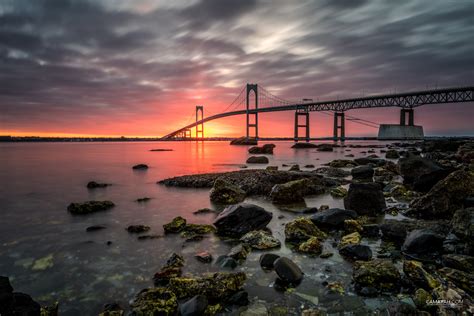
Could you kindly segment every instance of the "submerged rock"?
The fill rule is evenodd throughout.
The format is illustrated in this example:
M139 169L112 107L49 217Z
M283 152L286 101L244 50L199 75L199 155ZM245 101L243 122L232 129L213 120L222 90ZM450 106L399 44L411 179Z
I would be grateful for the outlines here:
M334 145L330 144L320 144L319 146L318 144L317 151L324 152L332 152L334 147Z
M348 195L344 199L344 208L356 211L360 215L365 215L374 216L382 212L386 208L386 204L384 196L380 185L376 183L352 183L349 188Z
M298 149L314 148L318 148L318 145L312 143L306 142L298 142L291 146L291 148Z
M78 203L71 203L67 208L67 209L71 214L78 215L83 215L108 210L115 206L114 202L108 201L86 201L88 202Z
M233 258L224 255L217 257L215 264L220 266L221 268L228 269L233 269L237 267L238 266L238 262Z
M297 284L301 281L303 277L303 273L299 267L293 261L285 257L281 257L274 261L274 269L278 276L281 280L287 283L293 284Z
M171 279L167 288L172 291L180 299L190 297L197 295L204 295L211 301L221 301L229 298L241 289L246 279L246 275L242 272L230 273L218 272L202 277L180 277Z
M240 241L249 245L253 248L261 250L266 249L274 248L276 247L280 247L281 244L279 240L274 237L270 232L263 230L258 230L256 231L252 231L247 233L239 239Z
M438 182L428 193L421 197L413 200L410 206L410 210L407 215L423 218L451 218L456 210L462 208L464 200L468 197L474 195L474 172L459 170L452 173L444 179Z
M169 223L163 225L163 227L165 234L172 233L178 233L182 231L186 226L186 219L180 216L176 217Z
M149 168L148 165L144 164L136 164L138 165L134 165L132 168L132 169L137 170L147 170Z
M273 149L277 146L273 144L265 144L261 147L257 146L249 148L248 152L251 154L273 154Z
M326 209L315 214L310 217L311 221L317 225L318 227L332 229L342 229L344 226L344 221L349 219L353 219L357 218L357 214L355 211L337 208Z
M151 228L149 226L143 225L131 225L126 228L126 229L129 233L133 233L137 234L149 231Z
M225 181L225 180L218 178L215 182L213 187L210 192L210 200L215 203L220 204L236 204L241 202L245 199L246 195L245 191L244 191L237 186Z
M291 242L297 242L297 243L305 241L311 238L311 237L315 237L320 239L324 239L328 236L325 233L318 229L318 227L308 218L301 217L293 220L285 225L285 235L286 241Z
M244 136L245 137L242 137L235 139L230 142L230 145L257 145L257 140L253 138L248 138Z
M269 222L271 221L273 214L259 206L251 204L242 203L235 205L229 206L222 212L218 216L214 222L214 225L217 229L218 234L230 236L239 237L253 230L257 230L264 229Z
M247 159L246 163L253 164L267 164L269 163L269 159L265 156L252 156Z
M178 303L176 295L171 291L164 288L151 288L142 290L135 298L131 306L133 316L134 315L156 315L171 316L176 314L178 309Z
M353 279L355 283L355 291L362 295L374 294L388 292L397 293L400 287L400 274L395 266L389 260L376 259L369 261L356 261L354 265L353 275Z
M315 185L310 179L306 178L304 179L296 180L292 181L282 184L276 184L272 189L270 196L273 203L285 204L289 204L298 203L304 202L304 196L311 194L316 194L324 192L324 188Z
M234 259L239 262L243 262L251 251L251 247L249 245L245 244L239 244L239 245L232 247L227 255L227 257L233 258Z
M372 257L372 252L369 246L365 245L355 244L349 244L339 249L339 252L342 256L351 260L358 260L367 261L371 259Z
M90 189L100 188L104 188L110 185L111 184L104 183L100 183L93 181L91 181L87 183L87 188Z

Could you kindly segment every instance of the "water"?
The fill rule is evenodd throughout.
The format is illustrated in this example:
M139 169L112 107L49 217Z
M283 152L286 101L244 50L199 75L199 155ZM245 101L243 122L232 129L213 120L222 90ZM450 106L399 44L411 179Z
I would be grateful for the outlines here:
M113 143L0 143L0 275L8 276L16 291L28 293L36 300L44 304L59 301L61 315L93 315L98 313L104 304L117 301L125 306L141 289L152 286L152 278L173 251L182 253L186 260L185 275L218 270L214 265L200 263L193 257L196 252L206 250L216 256L227 253L232 245L211 236L200 242L186 243L178 236L167 236L163 238L141 241L124 229L130 224L144 224L152 227L151 234L162 234L162 225L179 215L185 217L190 223L212 223L215 214L193 215L193 210L208 207L220 210L209 203L209 189L169 188L156 184L159 179L186 174L238 170L248 157L247 146L229 146L227 142L125 142ZM246 287L253 301L262 300L268 306L287 305L292 314L317 302L331 311L376 308L383 300L364 300L354 294L350 284L352 269L337 253L330 259L312 258L293 253L283 244L280 249L272 251L290 257L300 265L305 273L304 282L292 293L277 292L273 287L276 274L263 272L258 265L259 251L254 251L243 265L236 269L244 271L249 275ZM276 142L275 156L269 156L270 165L313 164L317 166L337 158L344 158L347 149L336 147L334 152L317 152L313 149L293 150L290 142ZM66 211L68 203L88 200L111 200L117 205L112 210L84 216L73 216ZM246 201L257 204L274 213L273 219L269 225L277 238L284 242L283 224L298 215L281 211L264 199L252 197ZM328 205L332 207L342 207L342 201L326 194L306 199L307 206ZM342 281L348 294L342 298L326 294L322 281ZM92 180L113 185L103 189L87 190L86 183ZM106 225L107 229L91 233L84 231L90 225ZM131 167L139 163L146 163L151 167L146 171L133 171ZM352 148L351 152L358 158L366 148ZM136 203L135 199L144 197L152 198L148 203ZM149 152L154 148L170 148L174 151ZM375 249L379 246L376 241L363 240ZM330 238L325 244L326 250L333 250ZM285 215L284 219L278 219L278 215Z

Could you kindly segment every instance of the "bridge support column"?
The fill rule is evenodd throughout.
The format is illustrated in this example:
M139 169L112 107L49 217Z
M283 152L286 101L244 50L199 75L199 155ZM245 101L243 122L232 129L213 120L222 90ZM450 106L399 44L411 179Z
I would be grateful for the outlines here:
M400 125L402 126L406 126L406 125L410 126L414 126L414 109L410 108L407 109L403 108L402 107L400 114ZM408 114L408 120L407 122L406 117Z
M203 123L196 125L196 140L203 140L204 138L204 123ZM204 111L203 106L196 106L196 122L200 121L204 119Z
M192 130L188 128L188 130L187 128L184 132L184 137L185 139L193 137L192 136L191 131Z
M296 143L297 142L301 139L303 139L307 142L311 141L310 140L310 126L309 113L307 109L300 109L302 110L297 109L295 112L294 139ZM301 138L299 136L299 129L301 128L305 128L305 137ZM304 122L302 125L300 122L300 117L304 117Z
M345 138L345 113L343 112L334 112L334 132L333 137L334 141L338 141L339 139L344 142ZM340 130L340 135L339 133Z
M253 90L255 98L255 110L259 109L258 108L258 85L256 84L247 84L246 89L246 139L253 138L258 141L258 112L251 113L250 104L250 94ZM253 137L251 137L251 128L253 128L255 133ZM251 118L253 115L253 123L251 122Z

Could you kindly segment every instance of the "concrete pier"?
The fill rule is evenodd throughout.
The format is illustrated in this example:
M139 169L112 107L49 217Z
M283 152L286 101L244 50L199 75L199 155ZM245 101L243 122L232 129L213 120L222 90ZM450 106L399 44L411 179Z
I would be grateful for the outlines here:
M381 124L379 129L378 136L378 140L419 140L424 138L423 127L415 125L407 125L385 124Z

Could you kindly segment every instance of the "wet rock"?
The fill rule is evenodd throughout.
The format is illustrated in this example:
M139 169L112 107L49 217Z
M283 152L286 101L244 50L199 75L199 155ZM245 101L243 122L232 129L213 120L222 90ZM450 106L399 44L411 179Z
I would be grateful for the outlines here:
M270 171L278 171L278 166L267 166L265 170Z
M405 240L409 230L413 230L414 226L409 224L405 221L391 220L385 220L385 222L380 225L380 229L382 233L382 239L388 241L392 241L400 245L402 245Z
M167 148L163 149L160 148L156 149L152 149L149 151L154 152L162 152L173 151L173 149L165 149Z
M193 238L191 237L212 233L214 233L216 230L214 226L206 224L186 224L183 229L180 233L181 237L186 238Z
M367 224L362 226L363 229L361 233L364 237L374 238L378 238L380 235L380 226L377 224Z
M242 289L246 279L246 274L242 272L230 273L219 272L200 277L180 277L171 279L168 286L168 289L175 293L178 299L195 296L196 295L204 295L211 301L221 301L229 298L234 294Z
M177 217L176 217L169 223L163 225L163 227L165 234L172 233L178 233L182 231L183 231L186 226L186 219L180 216L179 216Z
M410 210L406 215L422 218L452 218L454 212L462 207L464 199L470 196L474 195L474 172L459 170L452 173L444 179L438 182L428 193L421 197L414 199L410 205Z
M233 269L237 267L238 266L238 262L233 258L229 257L225 255L221 255L223 256L219 256L216 260L216 265L220 266L221 268L228 269Z
M386 204L385 199L383 193L379 184L375 183L353 183L349 186L348 195L344 199L344 208L356 211L360 215L365 215L374 216L382 212L386 208Z
M110 185L111 184L104 183L100 183L93 181L91 181L87 183L87 188L89 189L104 188Z
M321 254L322 250L322 245L318 238L314 237L312 237L307 240L299 244L298 248L297 249L298 252L304 253L312 255L317 255Z
M350 245L359 244L361 239L361 235L357 232L355 232L350 234L342 236L340 243L339 242L339 247L341 248L347 245Z
M142 197L144 198L139 198L135 200L135 202L140 203L144 203L149 201L150 200L152 199L148 197Z
M358 221L353 219L346 219L348 220L344 220L344 231L349 234L355 232L361 233L363 232L363 228L362 224Z
M312 143L306 142L297 142L290 148L299 149L314 148L318 148L318 145Z
M184 266L184 259L180 254L173 253L167 261L165 266L163 266L161 270L154 275L153 279L155 286L163 286L168 284L170 279L175 278L181 276L182 272L181 268Z
M249 148L248 152L251 154L273 154L273 149L277 146L273 144L266 144L260 147L257 146Z
M333 160L327 164L331 167L338 168L351 168L355 166L356 166L356 164L353 160L341 159L335 159L337 160Z
M180 315L185 316L197 316L204 315L205 310L208 306L208 300L205 296L201 295L196 295L179 306L179 309Z
M355 291L362 295L367 295L385 292L397 293L400 287L400 274L391 261L379 259L375 259L370 261L356 261L354 265L353 275L353 279L355 283Z
M374 175L374 169L369 165L362 165L364 166L359 166L352 169L351 173L353 180L363 181L368 182L372 182L372 179Z
M131 168L134 170L147 170L149 168L148 165L144 164L139 164L135 165Z
M387 150L385 154L385 158L390 159L396 159L400 158L400 156L397 150L393 149L388 149L390 150Z
M318 144L317 151L324 152L332 152L333 150L334 145L330 144L320 144L319 146Z
M252 156L247 159L246 163L253 164L265 164L269 163L269 159L265 156Z
M451 221L451 225L453 233L460 238L466 240L474 240L474 207L469 207L471 208L460 209L455 212Z
M383 159L379 158L362 157L354 159L354 161L359 165L367 165L372 164L372 165L380 167L385 165L386 161Z
M318 227L308 218L301 217L293 220L285 225L285 235L286 241L291 242L300 242L305 241L311 238L311 237L315 237L320 239L324 239L328 236L325 233L318 229Z
M214 222L214 226L217 228L217 233L223 235L239 237L253 230L259 230L264 229L271 220L273 215L261 207L251 204L242 203L240 204L229 206L222 212L218 216Z
M365 245L355 244L349 244L339 249L339 252L342 256L351 260L358 260L367 261L371 259L372 257L372 253L371 248Z
M408 156L399 159L398 164L399 170L404 180L404 184L414 184L418 180L424 175L441 172L442 168L432 161L421 157L417 155L408 154ZM431 184L432 187L437 181Z
M31 269L34 271L42 271L53 267L54 265L54 256L53 254L49 254L39 259L35 260Z
M339 178L343 178L349 176L351 173L348 171L342 169L330 167L320 167L322 168L317 168L315 171L316 173L325 175L329 177Z
M248 255L251 251L251 247L249 245L245 244L239 244L239 245L232 247L227 255L227 257L233 258L234 259L240 262L246 260L246 259Z
M67 210L72 214L77 215L83 215L108 210L115 206L114 202L108 201L86 201L88 202L80 203L72 203L68 206Z
M288 171L300 171L300 166L297 164L295 164L291 166Z
M331 196L337 198L342 198L346 196L348 192L344 187L340 186L339 187L333 188L330 191Z
M193 212L193 214L197 215L204 214L214 213L215 212L211 209L207 208L203 208Z
M417 286L429 291L439 286L440 282L428 272L424 268L422 263L417 261L411 260L405 260L403 263L403 271L405 275L411 282Z
M88 232L94 232L100 230L106 229L106 226L102 225L93 225L86 228L87 233Z
M8 316L11 315L40 315L41 308L39 304L32 299L29 295L22 293L14 292L8 277L0 276L0 314Z
M257 231L253 231L249 232L240 238L240 241L251 246L252 248L261 250L273 248L278 247L281 245L280 241L273 236L270 232L263 230L259 230Z
M163 238L163 236L161 235L156 234L152 234L150 235L142 235L137 237L138 240L147 240Z
M418 312L414 306L408 303L400 301L396 302L392 302L388 303L387 308L388 315L416 315L419 313Z
M261 267L266 270L270 270L274 268L274 263L280 256L270 253L265 253L260 256L259 262Z
M131 225L126 228L126 229L129 233L133 233L137 234L146 232L150 230L151 229L149 226L143 225Z
M299 267L293 261L285 257L281 257L274 262L274 269L278 276L281 280L287 283L293 284L297 284L301 281L303 277L303 273Z
M323 228L334 229L342 229L344 226L344 221L349 219L353 219L357 218L357 213L354 211L348 209L332 208L331 209L323 210L315 214L310 217L311 221L319 227Z
M333 256L333 253L331 252L322 252L319 257L324 259L329 258Z
M124 309L117 303L107 303L109 304L105 304L102 311L99 315L100 316L120 316L124 315ZM41 314L41 316L50 316L57 315L57 312L56 314L52 313L54 314L47 314L45 315Z
M230 145L257 145L257 140L252 138L248 138L244 136L245 137L242 137L235 139L230 142Z
M220 204L236 204L241 202L245 199L246 195L245 191L244 191L237 186L225 181L225 180L218 178L215 182L213 187L210 192L210 200L215 203Z
M310 194L315 194L324 192L324 188L315 185L311 180L306 178L306 179L295 180L282 184L278 184L273 187L270 196L273 203L284 204L288 204L299 203L304 202L304 196Z
M447 254L442 256L442 261L445 266L451 268L464 271L468 273L474 274L474 257L472 256L457 254Z
M135 298L131 306L132 311L133 315L167 315L171 316L176 314L178 309L178 303L176 295L171 291L164 288L151 288L142 290Z
M433 299L429 292L428 292L422 288L420 288L416 290L413 297L412 298L417 308L422 309L426 309L427 305L427 301L431 300Z
M315 168L315 165L311 164L308 164L303 167L306 168L310 169Z
M234 294L229 298L227 302L232 305L243 306L247 306L249 303L248 294L246 291L242 290Z
M474 293L474 274L451 268L447 267L442 268L437 270L438 274L445 280L448 280L455 284L456 286L465 291L472 296Z
M205 263L211 263L213 259L212 255L208 252L207 251L203 251L196 254L195 257L198 261Z
M440 256L440 251L442 251L443 245L444 236L436 233L428 229L420 229L418 230L413 230L407 237L402 247L404 254L408 256L416 259L427 260L432 260Z

